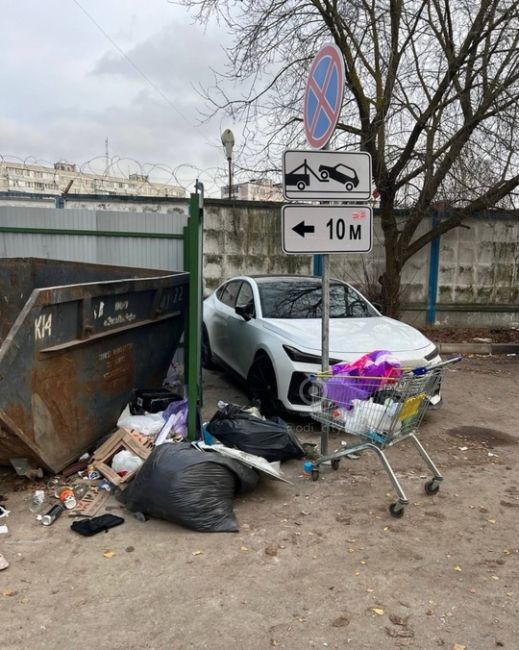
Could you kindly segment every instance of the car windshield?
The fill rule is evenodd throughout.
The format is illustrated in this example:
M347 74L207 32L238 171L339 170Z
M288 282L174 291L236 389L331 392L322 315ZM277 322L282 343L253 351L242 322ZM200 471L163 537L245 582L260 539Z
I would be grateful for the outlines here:
M263 318L295 319L318 318L322 316L322 300L321 283L311 279L289 279L278 278L271 280L258 282ZM348 285L332 281L330 285L330 318L345 318L378 316L377 312L368 304L361 294Z

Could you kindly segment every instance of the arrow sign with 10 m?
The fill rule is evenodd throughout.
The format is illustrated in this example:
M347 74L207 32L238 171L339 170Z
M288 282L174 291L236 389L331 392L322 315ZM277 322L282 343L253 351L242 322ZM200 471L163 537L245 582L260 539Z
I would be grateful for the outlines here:
M372 209L366 206L308 205L289 204L282 207L282 247L284 252L288 254L367 253L371 251L373 238L373 228Z

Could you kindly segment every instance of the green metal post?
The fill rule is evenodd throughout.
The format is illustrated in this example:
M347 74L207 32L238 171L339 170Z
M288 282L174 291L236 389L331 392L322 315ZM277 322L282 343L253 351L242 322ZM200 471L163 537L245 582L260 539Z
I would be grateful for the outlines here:
M199 202L199 195L191 194L185 253L184 267L189 273L189 298L187 324L185 337L186 341L186 350L187 356L185 361L187 370L186 374L188 405L188 436L191 441L197 438L197 412L200 404L201 390L200 382L201 340L201 232L202 223Z

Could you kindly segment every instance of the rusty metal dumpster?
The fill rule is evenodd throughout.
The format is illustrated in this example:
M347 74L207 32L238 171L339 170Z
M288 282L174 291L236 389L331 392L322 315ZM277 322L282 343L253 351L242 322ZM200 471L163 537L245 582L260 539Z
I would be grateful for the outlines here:
M6 464L10 458L26 457L57 473L113 428L134 387L160 387L184 330L189 274L29 258L0 259L0 464Z

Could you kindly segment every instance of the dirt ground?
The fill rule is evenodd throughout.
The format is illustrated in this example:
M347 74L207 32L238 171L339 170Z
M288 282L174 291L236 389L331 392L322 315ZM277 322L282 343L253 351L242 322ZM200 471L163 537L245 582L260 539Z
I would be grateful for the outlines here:
M436 343L442 343L449 342L458 343L462 342L466 343L475 342L508 343L519 343L519 327L489 328L439 327L419 328L428 338Z
M497 647L518 649L519 541L519 405L519 357L469 357L446 374L443 409L428 414L420 437L446 477L437 496L427 497L423 489L425 470L407 441L387 452L411 502L403 519L392 519L387 508L395 496L378 459L365 453L357 460L343 461L337 472L325 468L316 484L302 473L303 461L291 461L282 466L293 485L264 480L255 492L236 499L235 510L242 530L233 534L200 534L160 520L137 521L112 500L106 508L125 517L125 525L88 539L71 532L65 514L51 527L44 529L27 509L31 491L10 473L0 474L0 493L7 497L9 534L0 536L0 550L11 563L0 575L0 647L4 650L92 647L111 650L318 648L389 649L399 648L488 650ZM214 412L218 398L244 404L243 394L223 374L212 372L205 375L205 418ZM319 428L309 420L291 422L302 441L319 442ZM342 436L333 435L330 446L338 446Z

